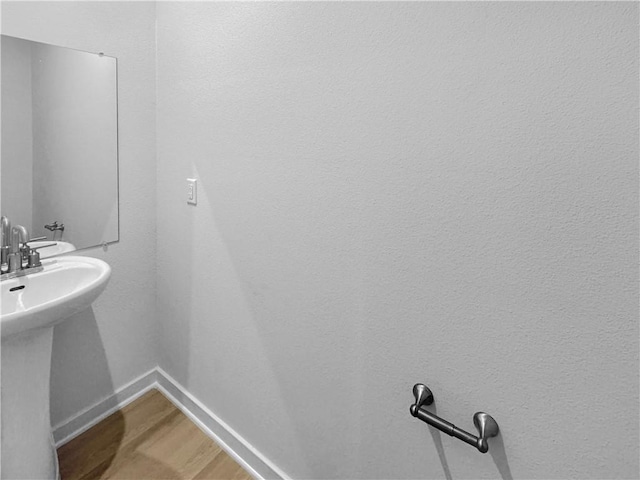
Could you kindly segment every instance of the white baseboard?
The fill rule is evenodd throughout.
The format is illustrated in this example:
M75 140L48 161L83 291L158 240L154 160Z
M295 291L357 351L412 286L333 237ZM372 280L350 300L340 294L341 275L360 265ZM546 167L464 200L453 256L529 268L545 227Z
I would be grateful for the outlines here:
M98 423L116 411L122 408L153 388L157 383L157 368L155 368L128 383L116 392L104 398L92 406L82 411L76 415L57 424L52 427L54 441L57 448L63 445Z
M236 432L225 422L203 404L163 370L158 367L158 389L164 394L209 437L210 437L253 476L258 479L275 479L290 480L289 476L282 471L246 440Z
M53 436L58 448L150 390L155 388L162 392L165 396L246 470L258 480L291 480L288 476L227 424L210 410L163 370L158 366L123 387L112 395L107 397L73 417L53 427Z

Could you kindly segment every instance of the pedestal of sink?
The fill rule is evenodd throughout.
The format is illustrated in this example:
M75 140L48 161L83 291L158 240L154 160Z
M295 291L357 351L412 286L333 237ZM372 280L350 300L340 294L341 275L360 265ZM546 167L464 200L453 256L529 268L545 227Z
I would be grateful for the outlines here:
M30 330L3 340L1 348L1 419L2 443L0 470L2 479L23 479L27 480L43 479L50 480L58 478L57 457L52 437L49 411L50 373L53 327Z
M30 271L6 274L0 283L1 296L0 309L1 365L0 388L1 412L0 479L5 480L53 480L59 478L57 459L51 431L49 406L51 358L54 325L89 307L105 288L110 277L111 269L104 261L88 257L65 256L42 260L42 266Z

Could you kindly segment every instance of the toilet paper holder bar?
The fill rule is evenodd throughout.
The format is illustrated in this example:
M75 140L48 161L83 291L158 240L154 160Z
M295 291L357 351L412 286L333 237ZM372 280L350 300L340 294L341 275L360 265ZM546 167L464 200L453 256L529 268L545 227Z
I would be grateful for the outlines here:
M483 412L476 412L473 417L473 421L478 431L478 437L457 427L453 424L433 414L422 408L425 405L431 405L434 400L433 394L429 388L423 384L416 384L413 388L413 393L415 398L415 402L410 408L411 415L447 434L457 438L475 447L482 453L486 453L489 448L487 438L494 437L499 433L499 427L496 421L489 415Z

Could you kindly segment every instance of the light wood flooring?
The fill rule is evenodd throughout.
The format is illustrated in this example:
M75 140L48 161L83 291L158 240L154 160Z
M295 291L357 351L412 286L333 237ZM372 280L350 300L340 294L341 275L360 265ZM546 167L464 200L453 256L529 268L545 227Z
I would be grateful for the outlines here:
M249 480L253 478L157 390L152 390L59 448L58 455L62 480L126 479L137 480L199 480L210 479Z

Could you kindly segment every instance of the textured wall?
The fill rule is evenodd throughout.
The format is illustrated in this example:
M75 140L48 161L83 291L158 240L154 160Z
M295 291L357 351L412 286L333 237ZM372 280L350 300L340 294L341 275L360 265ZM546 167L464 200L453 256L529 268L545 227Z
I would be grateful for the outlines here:
M162 325L161 366L294 478L617 478L638 476L638 5L634 3L158 3L158 310ZM504 434L484 457L456 439L435 434L408 414L412 384L426 381L435 392L437 413L472 431L472 413L483 409L496 417ZM199 206L186 205L185 177L199 178Z
M121 243L87 253L108 260L114 269L111 284L92 310L56 329L52 378L53 422L75 413L155 364L155 276L161 339L160 365L292 477L337 478L620 478L638 475L638 5L633 3L214 3L158 3L157 198L156 189L154 5L143 3L2 3L2 33L119 57ZM445 435L439 436L408 415L411 385L417 381L427 382L435 392L437 413L471 431L472 412L483 409L495 416L504 433L484 456ZM185 177L199 177L199 206L185 205Z
M108 288L95 303L93 308L57 327L54 333L52 368L51 415L54 424L92 405L104 396L156 365L155 290L155 187L155 4L141 2L12 2L2 1L2 34L93 52L101 52L118 58L120 202L121 243L110 246L106 253L99 249L88 250L86 254L106 260L112 266L112 277Z

